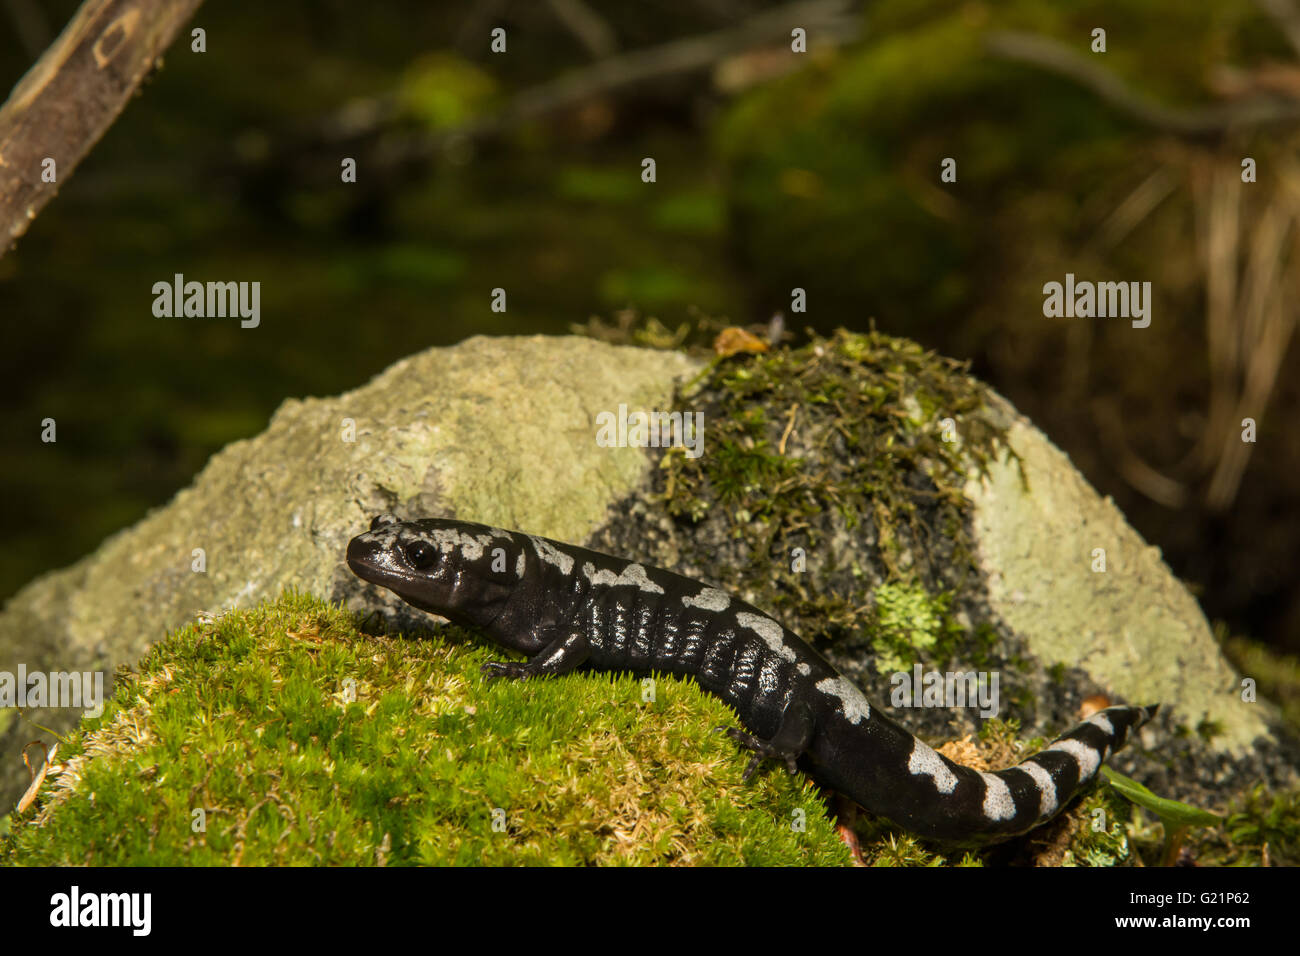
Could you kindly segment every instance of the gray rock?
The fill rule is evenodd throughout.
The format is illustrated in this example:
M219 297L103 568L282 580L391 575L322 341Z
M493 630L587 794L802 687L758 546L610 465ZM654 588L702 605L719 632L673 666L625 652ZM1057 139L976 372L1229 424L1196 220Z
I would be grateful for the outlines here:
M1243 702L1240 681L1221 654L1197 602L1164 564L1159 548L1147 544L1127 522L1109 497L1102 499L1057 447L1005 400L991 402L989 413L1010 426L1009 440L1021 455L1030 494L1023 493L1016 467L995 461L986 480L972 478L964 490L974 506L973 525L990 608L1016 633L1026 637L1030 651L1045 666L1082 667L1098 685L1132 702L1160 702L1192 727L1208 722L1218 725L1211 742L1214 751L1241 758L1273 735L1268 727L1279 715L1269 704Z
M365 529L372 515L391 510L407 515L448 515L531 531L567 541L584 541L608 516L609 505L628 494L654 462L642 449L597 447L594 416L604 410L669 407L675 379L697 365L680 354L605 345L581 337L476 338L452 347L431 349L400 361L362 387L337 397L285 401L261 435L234 443L213 457L189 488L70 568L46 574L23 588L0 612L0 671L108 671L137 660L152 644L202 611L253 605L292 587L325 596L347 597L357 585L342 563L347 540ZM0 710L0 807L11 808L27 782L19 751L39 733L9 710ZM66 709L26 711L30 720L61 731L72 726L80 713ZM191 571L195 548L206 553L206 572ZM344 441L348 419L355 421L355 441Z
M381 612L403 625L427 625L430 619L359 583L342 565L345 543L377 513L454 516L623 552L719 583L708 566L728 559L726 548L701 539L703 527L669 520L653 495L658 450L598 447L595 416L602 411L673 408L674 385L701 364L677 353L610 346L582 338L534 338L476 339L405 358L361 388L334 398L285 401L263 434L220 451L186 490L70 568L43 576L19 592L0 614L0 671L111 669L136 660L151 644L203 611L252 605L290 586ZM1275 774L1277 760L1262 766L1250 755L1275 744L1276 712L1265 703L1245 704L1196 602L1109 502L1100 498L1052 443L996 396L984 413L1006 427L1030 482L1026 493L1015 465L993 462L988 478L971 478L965 488L980 575L961 612L990 613L1010 646L1032 657L1037 675L1027 685L1040 699L1062 693L1045 675L1056 664L1079 676L1070 689L1099 688L1129 701L1163 703L1164 727L1213 722L1219 731L1206 742L1194 740L1161 773L1177 774L1209 757L1218 775ZM19 748L36 734L7 711L0 711L0 799L9 807L26 784ZM861 649L831 655L861 682L871 700L888 700ZM837 529L837 549L870 566L873 544ZM60 729L72 726L75 711L32 712L32 720ZM1093 548L1106 548L1107 572L1092 572ZM1060 723L1026 721L1025 732L1060 730ZM206 572L191 571L192 553L206 552ZM899 718L913 728L936 728L907 714ZM858 590L880 576L869 567ZM762 605L762 582L747 597ZM345 440L351 419L356 440ZM1044 714L1057 722L1063 708Z

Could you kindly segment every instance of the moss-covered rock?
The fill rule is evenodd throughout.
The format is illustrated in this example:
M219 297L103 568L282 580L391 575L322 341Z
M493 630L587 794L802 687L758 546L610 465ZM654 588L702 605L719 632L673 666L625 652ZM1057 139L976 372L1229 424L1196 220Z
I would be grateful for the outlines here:
M708 454L693 460L673 449L663 456L652 496L637 495L618 511L636 516L601 529L595 542L609 551L639 555L704 579L773 612L853 677L878 703L892 698L892 678L901 671L990 672L999 676L1000 716L1017 719L1028 733L1049 737L1073 723L1089 697L1162 704L1161 716L1114 762L1164 795L1217 806L1260 777L1282 785L1294 780L1295 746L1272 704L1247 700L1196 603L1159 557L1087 483L1044 435L958 364L889 335L840 333L799 348L718 359L685 389L680 401L703 408L711 425ZM910 708L897 719L934 740L975 732L983 717L973 708Z
M201 618L154 647L122 681L101 718L87 721L61 746L41 799L0 840L0 865L381 865L654 864L747 865L845 864L850 858L828 819L822 797L807 779L774 773L752 786L740 780L746 758L711 727L735 719L723 705L686 681L657 679L651 700L643 682L629 677L489 685L478 668L499 654L454 628L418 640L359 631L352 614L314 598L291 594L248 610Z
M642 481L651 463L639 448L598 448L589 422L601 409L666 407L676 377L696 368L685 356L603 345L583 338L473 338L455 347L428 350L398 362L365 386L336 397L286 401L260 436L228 446L174 499L70 568L40 577L13 597L0 614L0 671L106 671L133 662L164 634L189 622L200 610L251 606L290 587L325 596L345 596L359 585L341 563L345 543L377 513L401 507L415 513L450 514L534 531L567 540L582 540L607 519L607 506ZM34 731L16 719L0 725L0 801L11 805L27 784L19 750ZM61 731L73 725L73 712L33 710L28 718ZM194 571L196 548L204 552L205 571Z
M974 363L981 376L1042 428L1093 483L1115 497L1130 523L1161 543L1174 569L1199 585L1206 612L1285 647L1300 618L1294 570L1300 563L1300 536L1274 516L1290 506L1300 450L1286 429L1300 411L1299 394L1282 376L1274 387L1256 374L1257 393L1242 392L1248 355L1287 351L1287 345L1224 345L1213 318L1218 287L1239 298L1223 308L1242 315L1266 297L1295 298L1283 277L1297 274L1295 250L1279 244L1274 283L1255 267L1288 187L1278 176L1240 183L1245 156L1262 170L1282 168L1300 147L1295 131L1283 124L1242 122L1211 137L1183 136L1141 118L1098 89L1122 86L1137 100L1167 111L1247 113L1271 97L1265 77L1295 58L1277 21L1256 0L1000 1L886 0L865 5L862 42L801 58L802 69L756 88L729 107L715 130L718 151L728 167L727 202L738 259L744 264L755 311L786 308L795 287L806 292L807 311L798 318L824 332L871 317L882 329ZM1149 281L1148 329L1119 320L1048 317L1044 312L1044 286L1069 274L1083 281ZM1058 69L1006 55L1008 33L1052 49ZM1259 444L1237 458L1242 417L1259 423ZM1239 271L1211 271L1206 258L1207 229L1229 250L1213 268ZM1096 28L1107 31L1105 53L1090 50Z
M1220 811L1261 779L1279 796L1294 784L1293 747L1270 704L1244 702L1198 607L1158 558L1041 434L957 363L874 331L814 339L804 346L702 361L675 351L621 348L579 339L480 340L407 358L357 393L287 405L264 435L224 451L176 501L75 568L34 583L0 619L11 652L64 670L86 660L85 639L118 626L114 663L187 621L187 602L207 602L214 612L148 657L78 744L92 759L45 785L98 793L131 772L142 797L121 796L126 812L156 823L133 835L99 832L54 797L40 811L45 828L18 819L21 859L74 859L74 843L42 848L55 819L107 859L164 861L192 842L185 814L208 804L186 795L201 782L238 823L203 841L205 860L277 860L460 862L470 859L586 862L831 861L825 846L786 841L776 857L748 843L759 831L678 779L715 724L735 722L681 681L661 701L693 701L660 724L658 712L597 708L639 693L636 682L591 675L491 691L469 676L485 652L359 634L343 615L300 597L238 616L224 609L254 605L269 587L304 587L408 634L434 621L351 577L342 563L342 546L374 513L441 514L521 528L668 567L736 593L787 622L924 739L957 747L955 759L997 767L1016 762L1074 720L1087 697L1162 703L1161 714L1112 762L1162 795ZM1131 815L1085 833L1081 816L1113 798L1096 791L1054 824L1049 863L1135 863L1134 846L1159 858L1158 838ZM595 415L623 405L704 413L703 453L598 446ZM903 707L892 693L894 678L916 666L928 671L983 671L1001 678L996 722L973 707ZM1035 862L1024 842L960 857L924 846L882 821L858 820L865 859L879 864ZM237 798L239 776L285 774L306 747L308 774L267 804ZM318 786L338 754L351 762L345 812L314 805L298 786ZM511 844L492 844L478 815L487 804L528 806ZM1292 800L1278 811L1247 807L1239 832L1290 832ZM473 741L473 723L512 743L474 755L477 784L455 769ZM64 643L23 651L13 628L38 614ZM426 794L448 780L475 797L444 807ZM209 542L209 575L188 572L189 547ZM196 775L212 755L230 769L219 786ZM741 834L712 857L693 840ZM350 676L367 707L333 699ZM611 821L610 842L592 838L592 813ZM562 729L546 714L585 701ZM86 629L95 597L105 598L105 619ZM168 760L186 787L156 792L167 780ZM346 417L358 423L355 443L337 439ZM380 783L367 784L363 766L386 767ZM802 802L765 810L769 823ZM436 637L457 644L466 636L451 629ZM298 834L283 851L271 837ZM979 742L952 742L979 729Z

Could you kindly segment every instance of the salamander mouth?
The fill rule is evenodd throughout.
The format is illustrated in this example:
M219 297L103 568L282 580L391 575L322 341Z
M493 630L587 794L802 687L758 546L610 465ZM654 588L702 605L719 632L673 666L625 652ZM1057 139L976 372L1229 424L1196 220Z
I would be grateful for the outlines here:
M455 611L434 604L430 601L428 581L420 578L419 572L411 570L389 540L378 540L383 531L377 534L373 532L358 535L347 542L347 565L359 579L388 589L410 605L456 622L465 623Z
M430 603L426 593L427 583L418 577L418 573L409 568L389 541L380 541L374 533L365 533L350 540L346 553L346 562L351 571L358 577L367 582L390 590L405 602L430 613L446 616L445 611Z
M365 581L392 589L400 594L403 587L411 587L410 571L402 566L393 549L385 546L368 533L352 538L348 545L346 553L346 561L351 571Z

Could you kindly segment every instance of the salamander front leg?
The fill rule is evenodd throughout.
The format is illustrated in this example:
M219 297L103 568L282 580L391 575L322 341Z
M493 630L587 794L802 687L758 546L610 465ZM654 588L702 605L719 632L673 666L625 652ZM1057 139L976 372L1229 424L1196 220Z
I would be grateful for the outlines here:
M590 653L590 646L584 633L579 631L561 635L544 647L526 662L498 661L485 663L480 670L489 678L504 677L514 679L523 679L531 677L560 675L574 670L586 661Z
M743 748L752 751L753 755L743 775L743 780L748 781L763 762L769 759L782 759L790 773L796 773L798 759L808 748L814 731L815 723L811 710L804 703L791 703L784 712L777 733L769 740L764 740L737 728L717 727L717 731L724 731Z

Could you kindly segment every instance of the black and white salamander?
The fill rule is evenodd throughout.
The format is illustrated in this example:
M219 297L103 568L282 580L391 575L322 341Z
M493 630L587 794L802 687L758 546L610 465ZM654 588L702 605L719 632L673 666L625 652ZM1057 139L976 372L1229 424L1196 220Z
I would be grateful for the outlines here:
M559 675L584 667L600 671L661 672L694 677L702 687L734 708L746 730L727 731L741 746L753 752L746 778L767 758L804 767L816 781L924 838L966 844L993 842L1025 832L1052 817L1094 776L1105 757L1123 745L1127 732L1151 719L1156 707L1115 706L1100 711L1015 768L987 773L953 763L870 705L859 689L805 642L766 614L726 593L674 573L540 537L455 520L429 519L407 522L382 514L347 547L347 564L361 579L386 587L413 606L486 631L498 644L529 656L527 662L492 662L483 667L490 676L521 678Z

